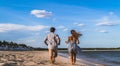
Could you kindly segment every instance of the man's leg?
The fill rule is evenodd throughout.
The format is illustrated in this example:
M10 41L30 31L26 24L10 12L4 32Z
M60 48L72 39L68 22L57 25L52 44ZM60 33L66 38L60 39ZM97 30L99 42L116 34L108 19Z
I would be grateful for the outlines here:
M54 51L54 57L56 58L58 54L58 50L57 47Z
M53 61L53 51L54 50L50 49L49 50L50 62L51 64Z
M57 58L57 49L54 49L53 52L53 64L55 61L56 56Z

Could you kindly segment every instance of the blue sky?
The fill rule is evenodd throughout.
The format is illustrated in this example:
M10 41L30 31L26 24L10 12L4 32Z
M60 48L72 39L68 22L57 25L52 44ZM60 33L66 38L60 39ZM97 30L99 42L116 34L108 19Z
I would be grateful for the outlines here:
M36 47L46 47L43 42L44 37L49 33L49 28L52 26L56 27L56 33L60 35L62 41L60 47L66 47L68 46L64 43L67 38L70 34L70 30L73 29L77 30L77 31L82 33L84 35L80 38L80 42L79 46L83 48L90 48L95 47L93 48L100 47L106 47L104 48L111 47L120 47L120 40L119 42L120 34L120 29L119 31L120 25L120 1L118 0L73 0L0 0L0 40L14 41L15 42L20 43L24 43L31 46Z

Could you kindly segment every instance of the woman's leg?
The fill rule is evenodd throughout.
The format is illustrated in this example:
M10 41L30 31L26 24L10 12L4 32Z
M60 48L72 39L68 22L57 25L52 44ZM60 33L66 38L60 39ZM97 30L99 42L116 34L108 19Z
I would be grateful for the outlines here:
M73 62L75 65L76 61L76 53L74 53L73 56Z
M70 63L73 64L73 52L71 50L70 55Z

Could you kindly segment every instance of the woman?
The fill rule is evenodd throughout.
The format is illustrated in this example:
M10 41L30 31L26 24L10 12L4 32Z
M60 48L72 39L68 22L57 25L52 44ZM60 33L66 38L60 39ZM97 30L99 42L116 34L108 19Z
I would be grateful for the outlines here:
M71 30L71 36L69 36L67 41L65 41L67 45L69 42L68 49L70 56L70 62L72 65L76 63L76 58L77 48L77 44L79 44L79 37L83 35L79 33L74 30Z

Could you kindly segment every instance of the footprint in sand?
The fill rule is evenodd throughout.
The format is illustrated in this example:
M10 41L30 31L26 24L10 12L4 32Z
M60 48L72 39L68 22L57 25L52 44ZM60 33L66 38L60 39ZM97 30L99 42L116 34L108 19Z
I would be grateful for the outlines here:
M38 61L37 65L38 64L43 64L43 65L49 62L46 60L42 60L44 61Z

